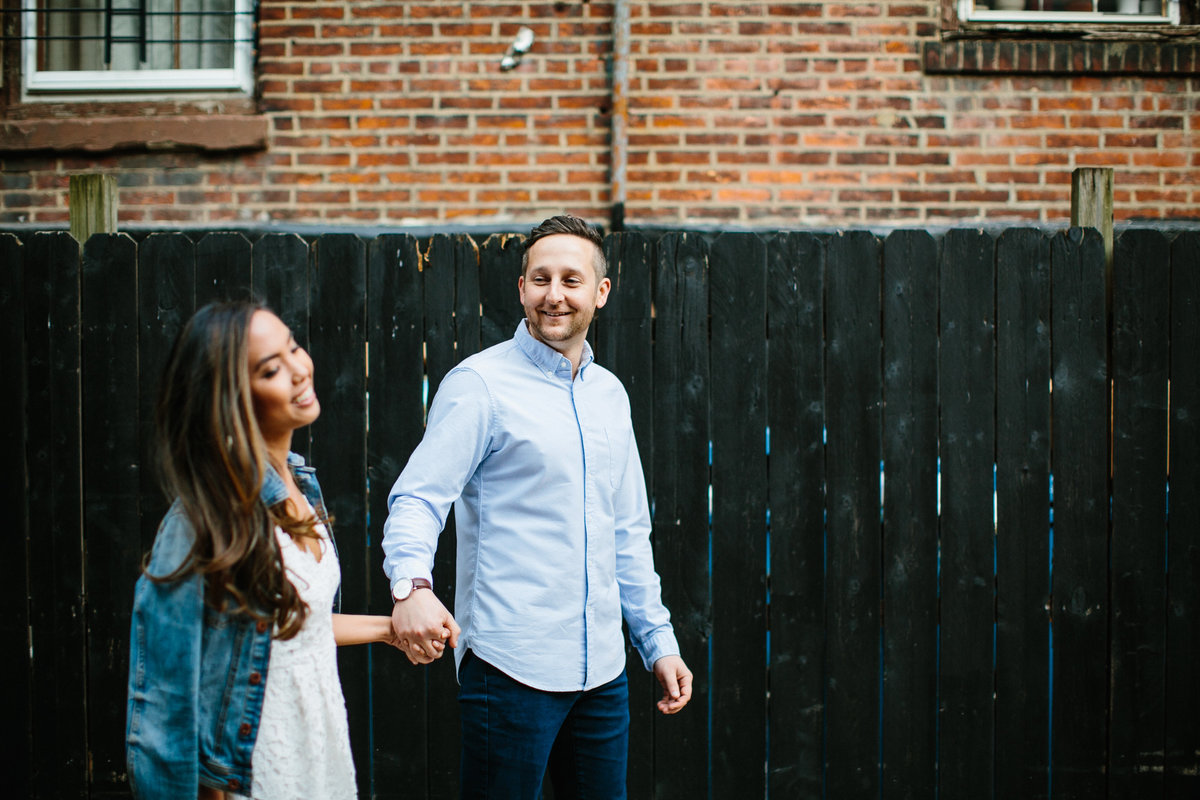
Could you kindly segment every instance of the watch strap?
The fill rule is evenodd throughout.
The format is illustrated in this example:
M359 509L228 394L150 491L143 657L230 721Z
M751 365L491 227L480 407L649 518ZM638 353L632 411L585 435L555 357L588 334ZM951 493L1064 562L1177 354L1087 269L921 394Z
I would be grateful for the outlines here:
M407 579L411 585L410 591L402 598L397 598L393 591L393 601L398 602L408 598L412 593L418 589L427 589L432 590L432 585L429 580L422 578L413 578Z

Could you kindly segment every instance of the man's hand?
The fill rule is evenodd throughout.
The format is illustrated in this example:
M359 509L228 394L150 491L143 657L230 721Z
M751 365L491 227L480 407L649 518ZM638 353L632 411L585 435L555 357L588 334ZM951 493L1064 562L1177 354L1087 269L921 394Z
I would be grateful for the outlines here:
M674 714L683 708L690 701L692 693L692 674L679 655L663 656L655 662L653 668L654 673L664 690L663 698L657 702L658 709L665 714Z
M441 657L447 644L456 648L460 629L453 617L432 591L427 589L416 589L404 600L395 602L391 618L395 646L403 652L413 664L428 664Z

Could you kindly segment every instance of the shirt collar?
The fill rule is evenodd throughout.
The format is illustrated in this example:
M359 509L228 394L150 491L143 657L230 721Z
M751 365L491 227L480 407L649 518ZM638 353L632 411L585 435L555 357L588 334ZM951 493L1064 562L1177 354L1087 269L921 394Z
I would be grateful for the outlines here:
M569 378L571 368L569 360L562 354L548 345L534 338L528 331L526 320L522 319L518 324L514 337L517 345L530 359L537 367L550 374L556 374L564 369L564 362L567 377ZM585 340L583 346L578 374L582 380L585 370L593 361L593 352L590 344Z

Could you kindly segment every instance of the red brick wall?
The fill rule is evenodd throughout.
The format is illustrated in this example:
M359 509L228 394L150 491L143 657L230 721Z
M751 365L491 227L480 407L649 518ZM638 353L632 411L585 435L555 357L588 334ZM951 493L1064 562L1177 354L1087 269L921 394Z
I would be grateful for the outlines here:
M770 227L928 225L1015 221L1059 224L1069 216L1070 170L1080 166L1113 166L1118 219L1200 218L1200 78L1138 75L931 75L922 71L921 46L939 38L939 2L678 2L632 1L626 222L633 225ZM145 151L102 154L28 152L0 154L0 222L64 223L68 173L111 170L120 176L120 220L129 226L291 223L386 226L471 224L521 227L564 209L604 222L610 216L610 60L613 5L606 2L261 2L259 106L268 121L268 147L254 152ZM521 24L537 32L534 47L514 71L500 72L499 60ZM7 113L27 117L39 113L28 104Z

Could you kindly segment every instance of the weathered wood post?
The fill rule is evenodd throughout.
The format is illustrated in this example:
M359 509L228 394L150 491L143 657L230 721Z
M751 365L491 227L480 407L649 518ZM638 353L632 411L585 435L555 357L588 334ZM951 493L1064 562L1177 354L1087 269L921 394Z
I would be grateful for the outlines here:
M1071 223L1072 227L1089 227L1097 229L1103 237L1105 260L1105 285L1106 321L1109 332L1109 367L1111 371L1113 271L1113 168L1077 168L1072 172Z
M1071 215L1071 225L1077 227L1092 227L1101 232L1104 241L1107 271L1111 273L1113 248L1113 180L1114 170L1110 168L1076 168L1072 174Z
M69 215L70 233L82 246L93 233L109 233L117 231L117 183L115 175L99 174L70 175L69 186Z

